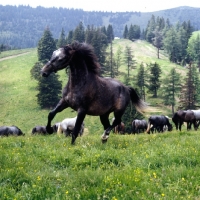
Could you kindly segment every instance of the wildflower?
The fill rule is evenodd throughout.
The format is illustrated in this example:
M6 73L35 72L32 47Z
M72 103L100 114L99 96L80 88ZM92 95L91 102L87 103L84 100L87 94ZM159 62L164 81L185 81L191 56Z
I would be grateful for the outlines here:
M64 193L68 194L68 191L67 191Z
M160 195L163 197L166 195L163 193Z
M38 175L37 180L40 181L41 179L40 175L39 177Z

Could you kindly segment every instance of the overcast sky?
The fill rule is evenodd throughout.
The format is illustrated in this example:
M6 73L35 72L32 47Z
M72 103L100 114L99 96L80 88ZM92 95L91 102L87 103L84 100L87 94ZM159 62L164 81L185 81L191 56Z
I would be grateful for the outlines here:
M45 7L60 7L67 8L82 9L86 11L104 11L121 12L132 11L149 12L168 9L177 7L181 6L185 6L196 7L200 8L200 1L198 0L5 0L0 2L1 5L28 5L32 7L42 6Z

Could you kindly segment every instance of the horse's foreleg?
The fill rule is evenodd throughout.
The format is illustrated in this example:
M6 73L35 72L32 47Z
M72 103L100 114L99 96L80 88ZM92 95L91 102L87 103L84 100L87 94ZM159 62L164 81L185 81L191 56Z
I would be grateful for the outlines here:
M51 122L54 118L57 113L62 111L63 110L68 107L68 105L66 101L63 100L65 99L61 99L55 108L51 111L50 112L48 116L48 120L47 124L46 129L49 134L52 134L53 132L53 128L51 126Z
M85 116L86 116L86 112L82 110L80 111L78 111L77 119L75 125L75 126L72 133L72 139L71 144L74 144L76 139L78 136L78 134L80 130L84 120Z

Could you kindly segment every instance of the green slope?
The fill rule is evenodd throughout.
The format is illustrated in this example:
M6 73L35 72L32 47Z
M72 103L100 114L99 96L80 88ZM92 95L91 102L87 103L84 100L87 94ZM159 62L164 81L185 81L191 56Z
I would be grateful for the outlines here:
M30 78L30 70L34 64L37 60L37 54L36 49L29 49L27 53L19 55L16 57L12 57L6 60L0 60L0 92L1 96L0 105L1 110L0 115L0 125L16 125L20 127L26 134L30 134L33 127L37 125L46 125L49 110L41 110L37 104L37 100L36 96L37 92L35 89L37 82ZM146 63L155 62L159 63L162 69L164 76L169 72L171 68L175 66L180 72L184 74L185 72L184 68L175 65L169 62L164 54L161 55L161 59L156 59L156 49L145 41L141 41L131 42L132 41L121 39L123 40L115 40L113 45L114 47L114 52L120 46L124 50L125 46L129 44L132 48L137 61L138 65L142 62ZM99 117L87 116L85 120L86 128L85 133L93 133L101 135L103 128L100 122ZM152 99L150 98L146 100L157 109L158 107L159 113L169 115L170 109L163 106L160 99ZM69 108L64 111L60 113L58 113L53 122L57 122L62 120L67 117L72 117L76 116L76 112L72 111L73 110ZM63 83L63 87L66 83L66 79L65 70L58 72ZM126 67L127 66L123 65L120 67L120 71L126 73ZM135 75L137 70L131 71L131 76ZM147 117L152 113L147 113L146 116ZM120 75L117 79L121 79ZM112 116L111 114L110 118L111 120Z

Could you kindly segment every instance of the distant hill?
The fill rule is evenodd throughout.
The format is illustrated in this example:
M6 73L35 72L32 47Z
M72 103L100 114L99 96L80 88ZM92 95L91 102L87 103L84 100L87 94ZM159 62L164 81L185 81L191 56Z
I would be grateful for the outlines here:
M176 23L190 20L191 24L196 30L200 30L200 8L185 7L181 7L153 12L115 12L117 13L109 12L98 12L94 11L90 12L79 9L55 8L48 8L40 7L33 8L29 6L4 6L0 5L0 44L5 44L20 48L36 47L38 42L42 35L45 28L49 27L55 38L58 38L61 32L62 28L65 30L65 34L67 35L69 31L74 29L78 25L81 20L85 26L89 25L100 26L106 26L106 27L110 24L112 24L114 31L115 36L122 37L122 36L126 23L129 27L131 24L140 26L141 30L145 29L152 15L162 17L165 19L169 19L172 24Z

